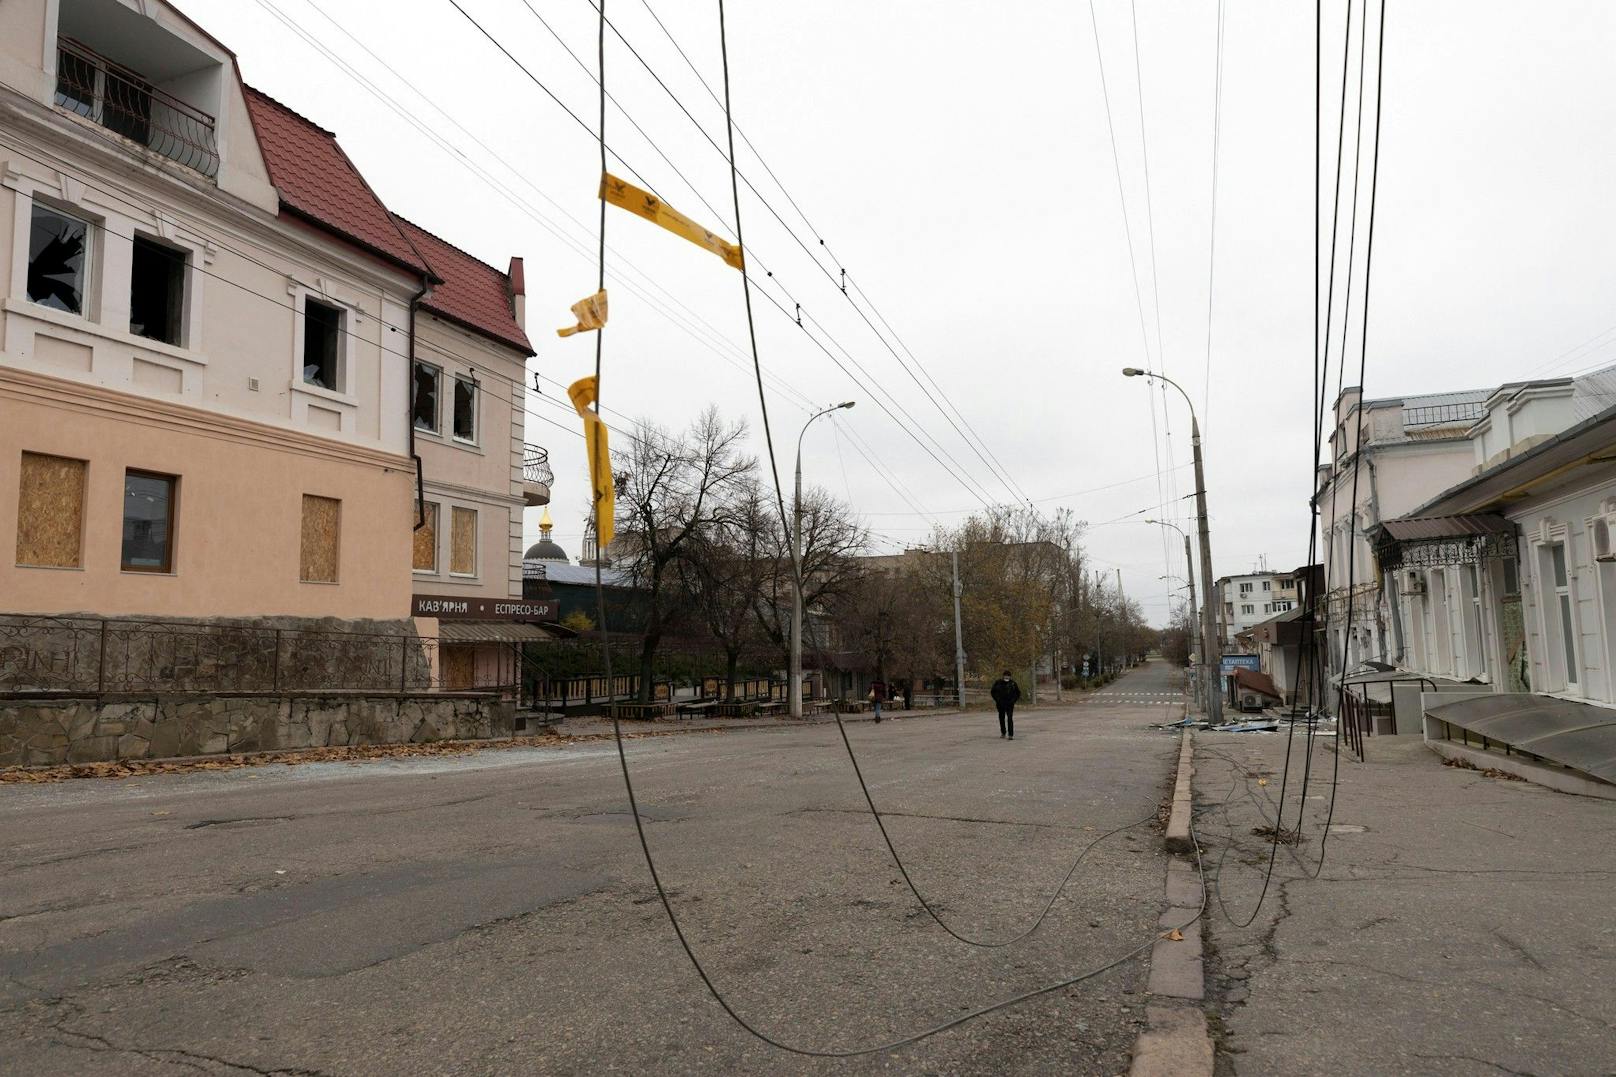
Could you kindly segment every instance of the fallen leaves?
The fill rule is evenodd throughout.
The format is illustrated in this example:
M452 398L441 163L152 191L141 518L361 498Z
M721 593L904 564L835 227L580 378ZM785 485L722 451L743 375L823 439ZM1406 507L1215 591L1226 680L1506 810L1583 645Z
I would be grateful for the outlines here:
M1443 760L1443 766L1479 772L1484 777L1513 781L1527 781L1522 776L1496 768L1480 768L1467 760L1457 757L1450 757Z
M1179 942L1185 939L1180 929L1174 928L1164 937L1169 941Z

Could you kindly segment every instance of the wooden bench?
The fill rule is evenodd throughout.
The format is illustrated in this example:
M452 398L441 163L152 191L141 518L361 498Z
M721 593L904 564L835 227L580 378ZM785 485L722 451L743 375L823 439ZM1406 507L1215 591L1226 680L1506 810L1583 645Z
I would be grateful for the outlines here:
M777 700L765 702L758 704L756 713L763 715L773 716L781 714L787 710L788 706L787 702Z
M836 707L839 713L862 713L867 712L870 708L869 702L865 700L842 700L836 702Z
M721 701L716 699L699 698L681 702L675 708L675 712L678 716L687 717L697 717L704 716L720 705Z
M614 717L621 719L652 720L666 716L672 711L672 704L665 702L657 702L647 703L629 702L612 704L612 713Z
M742 717L747 718L756 716L762 704L755 700L720 701L714 705L714 714L723 717Z
M819 715L827 713L832 709L832 702L828 700L820 700L818 701L805 701L802 708L804 717Z

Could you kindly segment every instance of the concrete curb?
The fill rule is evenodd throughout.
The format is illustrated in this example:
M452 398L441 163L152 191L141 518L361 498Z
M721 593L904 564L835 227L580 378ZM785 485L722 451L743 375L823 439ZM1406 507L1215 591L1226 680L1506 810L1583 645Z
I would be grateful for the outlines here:
M1161 930L1180 928L1182 940L1158 939L1151 953L1146 1006L1147 1030L1139 1035L1133 1053L1129 1077L1212 1077L1215 1051L1200 1004L1204 998L1204 972L1201 918L1189 923L1204 906L1204 887L1194 863L1176 858L1169 863L1165 881L1166 908L1159 921ZM1190 852L1195 845L1190 831L1193 763L1193 735L1187 730L1183 733L1165 844L1170 853Z
M1191 783L1193 772L1193 734L1185 729L1182 738L1171 809L1165 836L1166 849L1172 853L1190 853L1194 846L1190 831L1192 794Z

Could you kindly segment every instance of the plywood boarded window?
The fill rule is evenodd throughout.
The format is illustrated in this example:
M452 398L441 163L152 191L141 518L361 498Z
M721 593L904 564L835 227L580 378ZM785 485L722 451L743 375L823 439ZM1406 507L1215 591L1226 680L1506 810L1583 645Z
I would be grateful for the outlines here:
M304 494L302 500L300 578L303 582L337 583L340 543L340 499Z
M21 456L16 561L17 565L62 568L82 568L82 543L84 514L86 461L37 453L23 452Z
M451 517L451 548L450 573L456 575L476 575L477 510L453 506Z
M413 570L424 572L437 572L437 540L439 513L439 504L427 502L422 505L424 523L413 532Z

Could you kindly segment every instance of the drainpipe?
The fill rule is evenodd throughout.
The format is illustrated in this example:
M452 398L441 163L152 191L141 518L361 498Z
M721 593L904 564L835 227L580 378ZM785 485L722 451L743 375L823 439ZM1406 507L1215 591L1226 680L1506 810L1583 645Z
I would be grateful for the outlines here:
M430 290L430 284L424 281L422 287L410 298L407 356L408 367L407 376L410 387L408 411L406 416L409 452L415 467L417 494L417 519L412 529L417 531L424 527L424 481L422 460L417 451L414 423L413 419L418 388L414 375L416 352L416 322L418 306Z

